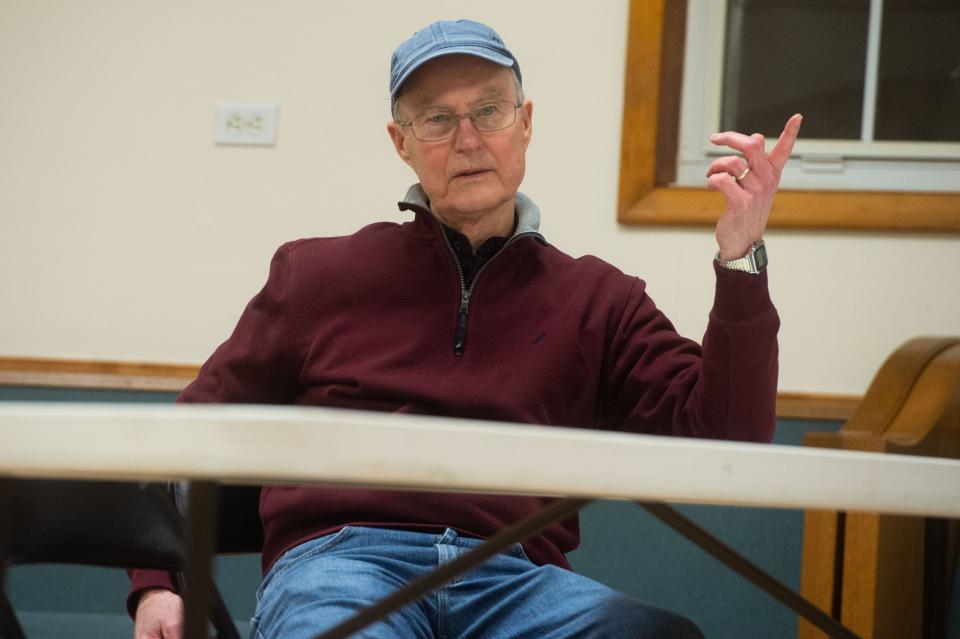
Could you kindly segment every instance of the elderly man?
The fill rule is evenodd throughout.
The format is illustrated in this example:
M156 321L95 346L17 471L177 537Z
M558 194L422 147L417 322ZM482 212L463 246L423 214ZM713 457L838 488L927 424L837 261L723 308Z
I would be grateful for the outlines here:
M765 249L761 240L778 180L799 130L799 116L792 117L771 155L765 155L762 137L723 132L712 140L744 153L716 161L707 182L726 196L727 205L717 225L716 299L702 347L678 335L645 293L644 283L593 257L573 259L547 243L538 230L539 210L519 189L532 132L532 103L523 98L519 63L492 29L470 21L431 24L398 47L390 64L393 119L386 127L397 152L420 180L400 204L413 221L374 224L349 237L300 240L282 246L274 257L266 286L248 305L231 337L211 357L179 399L186 402L291 403L622 430L631 432L768 441L773 433L779 319L767 292ZM254 638L310 638L544 505L539 497L416 493L362 489L270 487L260 497L265 539ZM365 631L371 637L699 637L699 631L688 620L632 599L570 571L564 555L579 544L578 523L574 518L556 524ZM139 639L177 637L181 605L167 574L138 570L129 601Z

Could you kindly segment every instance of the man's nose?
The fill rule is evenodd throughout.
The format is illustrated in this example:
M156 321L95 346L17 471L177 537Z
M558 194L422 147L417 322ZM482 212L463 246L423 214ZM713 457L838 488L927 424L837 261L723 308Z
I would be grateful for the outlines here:
M465 114L459 116L454 137L455 148L460 149L469 149L479 147L480 139L480 135L469 115Z

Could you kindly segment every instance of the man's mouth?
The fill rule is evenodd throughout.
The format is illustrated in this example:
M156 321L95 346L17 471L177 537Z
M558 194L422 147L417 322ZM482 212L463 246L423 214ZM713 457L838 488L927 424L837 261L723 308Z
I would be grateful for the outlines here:
M458 172L454 175L454 179L461 178L468 178L478 176L490 171L487 169L475 169L471 170L467 170Z

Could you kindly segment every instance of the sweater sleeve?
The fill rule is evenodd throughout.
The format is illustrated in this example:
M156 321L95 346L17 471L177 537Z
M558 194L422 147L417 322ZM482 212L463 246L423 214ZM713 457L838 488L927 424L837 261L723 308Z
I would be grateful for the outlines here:
M290 274L291 244L281 246L273 257L267 282L262 289L247 305L230 337L213 354L201 368L197 378L177 396L177 403L245 403L274 404L293 403L297 393L297 378L290 351L289 300L292 283ZM145 590L157 588L177 591L172 574L166 571L133 569L129 571L131 586L127 599L127 610L134 619L139 598Z
M249 302L232 334L203 365L197 377L177 398L177 402L276 404L292 403L297 393L296 383L297 379L290 347L290 290L293 285L291 273L291 244L286 244L277 251L272 260L268 279L262 290Z
M765 442L772 440L775 427L775 405L778 370L778 343L779 317L770 299L767 272L756 275L734 272L716 266L715 298L702 346L680 336L646 293L642 282L637 280L629 293L612 342L605 402L605 420L613 427L632 432Z

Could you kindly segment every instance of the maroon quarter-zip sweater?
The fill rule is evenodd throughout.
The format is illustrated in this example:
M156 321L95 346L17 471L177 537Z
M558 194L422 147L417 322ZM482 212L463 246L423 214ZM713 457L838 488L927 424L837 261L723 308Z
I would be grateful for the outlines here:
M716 269L716 294L702 346L679 335L646 293L645 283L590 255L576 260L546 243L536 230L540 215L532 201L517 194L517 231L465 287L448 240L417 186L400 206L415 213L412 222L373 224L348 237L305 239L283 245L274 256L266 284L245 309L233 333L204 364L197 379L177 398L180 402L298 404L615 430L649 434L769 441L774 431L778 316L768 294L766 273L753 275ZM483 538L545 505L545 498L293 486L263 488L260 506L265 536L262 565L266 571L286 549L349 524L435 530L448 527ZM523 545L533 562L568 566L564 555L579 544L578 520L574 517L551 526ZM172 587L168 574L134 570L131 608L139 590L151 586Z

